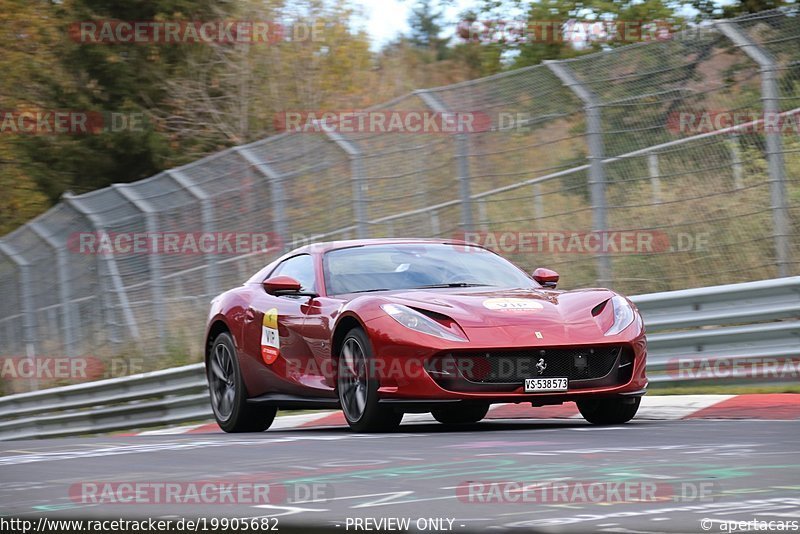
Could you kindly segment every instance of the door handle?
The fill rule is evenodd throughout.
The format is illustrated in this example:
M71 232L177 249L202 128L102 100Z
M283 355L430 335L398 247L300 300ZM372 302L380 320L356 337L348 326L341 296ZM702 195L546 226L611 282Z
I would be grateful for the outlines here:
M255 321L256 319L256 313L254 309L250 307L246 310L245 315L244 322L247 323L251 323Z

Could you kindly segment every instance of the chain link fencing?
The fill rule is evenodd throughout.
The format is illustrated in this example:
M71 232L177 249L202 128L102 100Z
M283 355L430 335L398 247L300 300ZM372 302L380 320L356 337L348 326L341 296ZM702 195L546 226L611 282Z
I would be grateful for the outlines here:
M144 363L135 372L199 361L208 303L218 293L243 282L250 274L293 246L315 241L367 237L462 237L493 247L526 270L545 265L560 272L564 289L601 284L631 295L800 274L800 135L800 12L796 7L764 12L687 30L663 41L639 43L570 60L550 62L456 85L416 91L370 110L396 113L424 111L478 114L487 123L478 130L453 134L322 131L286 133L225 151L142 181L64 198L57 206L0 240L0 356L132 356ZM104 233L111 235L172 233L269 233L276 238L268 251L245 254L80 253L76 236ZM753 119L730 127L714 123L714 118L738 113ZM33 389L54 383L34 379L13 389ZM590 246L586 236L610 241L604 246ZM766 128L778 116L779 127Z

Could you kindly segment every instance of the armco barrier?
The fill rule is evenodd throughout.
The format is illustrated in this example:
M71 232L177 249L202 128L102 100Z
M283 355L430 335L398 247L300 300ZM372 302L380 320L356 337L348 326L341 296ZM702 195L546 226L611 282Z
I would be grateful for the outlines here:
M680 376L679 362L725 360L729 362L778 361L791 358L796 362L800 357L800 276L778 279L641 295L632 298L642 312L648 332L648 372L652 386L706 383L708 376ZM131 376L8 396L0 398L0 440L65 436L125 430L209 419L211 415L203 364L194 364L181 367ZM734 369L726 376L712 378L715 383L734 381L753 384L778 381L774 374L754 371L743 366ZM781 378L798 381L798 375Z

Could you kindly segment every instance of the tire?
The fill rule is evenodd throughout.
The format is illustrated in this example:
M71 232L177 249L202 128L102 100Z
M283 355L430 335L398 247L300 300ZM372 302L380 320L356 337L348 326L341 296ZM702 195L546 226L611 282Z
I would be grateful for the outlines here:
M378 396L379 380L370 370L372 366L368 363L373 359L372 347L366 334L359 326L350 330L343 340L338 359L337 386L337 393L346 421L353 431L362 433L385 432L396 429L402 420L403 414L389 407L380 405Z
M489 411L489 403L478 403L476 404L463 404L436 409L431 411L432 416L441 423L447 425L454 425L476 423L483 419Z
M277 411L277 407L256 407L247 403L248 394L242 378L235 346L229 333L221 333L215 339L206 365L212 408L216 420L221 429L229 433L252 432L261 432L269 428L273 421Z
M587 422L597 425L607 425L622 424L631 420L637 414L641 399L639 396L632 398L616 398L596 399L581 401L577 402L578 409Z

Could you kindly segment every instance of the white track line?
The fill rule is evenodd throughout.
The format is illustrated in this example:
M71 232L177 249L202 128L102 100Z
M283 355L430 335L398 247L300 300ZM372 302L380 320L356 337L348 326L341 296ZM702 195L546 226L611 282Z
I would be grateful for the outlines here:
M736 395L662 395L660 396L644 396L636 418L647 420L677 420L685 418L703 409L731 398ZM277 417L271 426L269 430L284 430L302 427L335 413L335 410L327 410L313 413L281 416ZM166 435L187 433L208 423L167 428L141 432L137 435ZM405 414L404 423L418 423L435 421L429 413ZM531 407L531 417L536 418L536 410ZM493 405L491 409L498 408L503 405ZM571 418L580 419L581 415L576 415Z
M300 427L306 424L326 417L337 412L335 411L325 411L323 412L319 412L304 414L289 415L276 417L269 430L282 429L290 429Z
M673 395L651 396L645 395L636 416L636 419L676 420L685 418L703 409L731 398L736 395Z
M165 428L153 430L145 431L139 433L136 435L164 435L181 434L189 432L204 425L209 423L203 423L201 424L190 425L175 427Z

